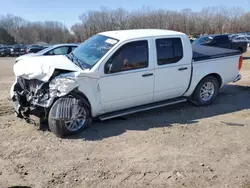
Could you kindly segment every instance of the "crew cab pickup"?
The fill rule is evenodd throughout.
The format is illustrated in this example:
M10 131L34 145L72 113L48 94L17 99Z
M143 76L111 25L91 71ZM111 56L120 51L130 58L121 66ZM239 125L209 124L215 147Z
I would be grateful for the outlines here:
M29 121L34 115L42 120L48 120L49 129L58 136L62 137L80 132L91 123L92 118L98 118L104 120L137 112L182 102L189 101L198 106L205 106L211 104L217 95L220 88L228 83L237 81L241 79L240 71L242 64L242 57L239 51L196 45L192 46L187 35L179 32L167 30L143 29L145 30L127 30L103 32L95 35L84 42L68 55L34 57L18 61L14 66L14 71L16 79L11 89L11 96L16 115Z
M247 41L234 41L230 40L229 35L227 34L221 34L217 35L206 35L199 38L193 42L193 44L197 44L209 46L223 48L239 50L241 53L245 53L247 51L248 43Z

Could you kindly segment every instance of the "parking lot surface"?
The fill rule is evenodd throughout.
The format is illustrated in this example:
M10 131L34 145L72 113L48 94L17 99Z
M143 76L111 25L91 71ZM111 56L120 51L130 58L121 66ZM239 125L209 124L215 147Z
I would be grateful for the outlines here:
M208 187L218 188L225 187L236 188L240 187L245 188L250 188L250 52L244 54L244 65L241 72L243 77L240 82L228 85L223 88L214 104L210 106L199 108L187 103L156 109L102 122L96 122L84 132L66 139L60 139L48 131L41 131L14 116L9 94L10 88L14 78L12 69L14 58L0 58L1 71L0 76L0 187L5 188L13 186L25 186L35 188L45 187L74 188L92 187L96 188L111 187L153 187L166 188L195 187L199 188Z

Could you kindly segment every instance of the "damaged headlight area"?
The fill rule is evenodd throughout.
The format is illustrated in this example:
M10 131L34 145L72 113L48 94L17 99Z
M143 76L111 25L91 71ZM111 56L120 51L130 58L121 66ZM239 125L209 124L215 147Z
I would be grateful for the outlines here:
M41 116L41 112L42 113L46 114L46 109L52 105L56 98L61 97L66 95L79 86L74 79L74 73L63 73L65 74L54 75L48 82L44 82L36 79L29 80L22 77L17 77L15 85L13 87L13 94L12 98L15 110L19 118L26 118L32 115Z
M58 76L52 80L51 81L49 84L50 91L51 95L55 95L59 97L66 95L68 93L78 86L78 85L72 77L71 76L70 78L71 74L64 74L59 76Z

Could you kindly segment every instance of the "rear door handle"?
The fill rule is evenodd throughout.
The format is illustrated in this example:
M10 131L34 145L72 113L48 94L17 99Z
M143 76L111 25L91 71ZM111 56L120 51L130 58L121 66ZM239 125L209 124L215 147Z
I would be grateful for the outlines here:
M185 67L182 67L177 70L181 71L186 70L189 68Z
M143 77L153 76L153 73L145 73L147 74L143 74L142 77Z

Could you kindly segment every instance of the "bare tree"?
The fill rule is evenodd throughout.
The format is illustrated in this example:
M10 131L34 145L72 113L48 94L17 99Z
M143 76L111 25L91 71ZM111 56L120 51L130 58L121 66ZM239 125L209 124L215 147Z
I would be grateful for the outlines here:
M244 14L244 9L243 9L240 7L234 7L229 10L230 13L228 18L229 24L229 32L240 32L241 28L240 22L241 18Z
M18 43L35 43L39 41L43 41L47 43L55 43L76 41L81 42L99 32L111 30L138 29L150 28L175 30L183 32L187 34L203 34L245 32L250 31L250 12L245 13L243 9L239 7L228 8L222 6L218 7L208 7L204 8L199 12L194 12L190 9L184 9L180 11L173 11L161 9L153 9L149 7L143 7L140 9L134 10L130 12L122 8L112 9L102 7L98 10L90 10L83 13L79 16L79 23L75 23L71 28L71 33L67 27L60 22L55 21L35 22L29 22L20 17L12 15L0 16L0 27L4 28Z

